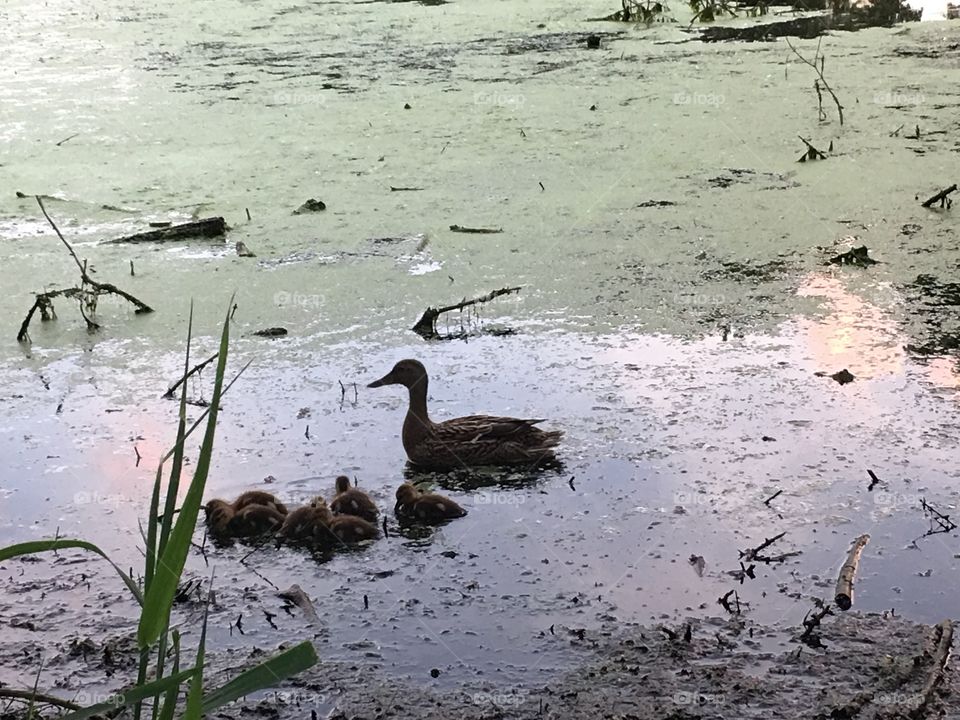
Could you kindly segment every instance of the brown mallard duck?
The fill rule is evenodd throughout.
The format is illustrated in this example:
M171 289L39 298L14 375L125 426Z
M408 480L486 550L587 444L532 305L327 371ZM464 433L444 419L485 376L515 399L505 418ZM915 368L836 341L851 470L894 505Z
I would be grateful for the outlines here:
M545 431L535 427L543 419L523 419L482 415L466 416L435 424L430 418L427 409L428 374L423 364L414 359L400 360L387 375L369 384L371 388L399 383L409 389L409 406L402 428L402 443L409 459L413 464L440 470L475 465L509 465L526 463L537 464L554 459L553 449L560 441L563 431Z
M223 537L229 535L229 529L230 523L235 514L233 506L225 500L219 499L212 499L205 504L204 509L208 528L211 535Z
M287 515L287 508L276 496L268 492L256 490L243 492L233 503L233 507L235 511L239 511L250 505L258 505L270 507L283 515Z
M435 493L424 493L409 483L404 483L397 489L395 511L399 517L413 519L430 524L436 523L465 516L467 512L460 505L446 497Z
M375 504L366 493L350 486L350 479L342 475L336 478L335 485L336 494L330 505L330 510L336 515L347 515L359 517L371 523L376 523L379 512Z

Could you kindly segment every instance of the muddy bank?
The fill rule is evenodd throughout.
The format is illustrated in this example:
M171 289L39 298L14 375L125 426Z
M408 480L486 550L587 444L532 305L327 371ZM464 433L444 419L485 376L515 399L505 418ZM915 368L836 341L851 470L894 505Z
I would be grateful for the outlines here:
M937 628L890 616L853 613L825 621L821 631L825 649L812 649L784 635L782 629L766 628L742 619L690 619L691 639L684 640L684 625L667 628L614 625L586 633L566 627L543 628L556 644L574 646L580 659L563 675L548 682L523 682L505 685L492 678L481 678L453 687L441 687L426 666L418 677L388 678L377 664L326 663L263 698L249 700L223 713L219 717L303 718L315 712L321 717L352 719L393 717L426 720L457 718L493 719L596 718L651 720L698 718L855 718L941 717L956 705L956 671L950 668L934 690L929 691L930 678L939 673L934 658L938 641Z

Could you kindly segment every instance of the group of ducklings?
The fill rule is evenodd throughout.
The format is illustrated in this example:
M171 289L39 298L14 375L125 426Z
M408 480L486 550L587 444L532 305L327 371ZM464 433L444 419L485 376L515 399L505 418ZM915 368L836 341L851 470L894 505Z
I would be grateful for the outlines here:
M318 495L306 505L290 510L272 493L256 490L244 492L232 502L214 498L205 504L206 520L211 535L221 538L252 538L272 534L285 541L326 545L338 543L350 544L376 538L379 533L376 524L380 510L366 493L351 485L348 477L341 475L335 480L335 496L328 505L324 497ZM466 515L466 511L454 501L439 494L423 492L411 484L405 483L396 490L395 513L400 520L435 524Z

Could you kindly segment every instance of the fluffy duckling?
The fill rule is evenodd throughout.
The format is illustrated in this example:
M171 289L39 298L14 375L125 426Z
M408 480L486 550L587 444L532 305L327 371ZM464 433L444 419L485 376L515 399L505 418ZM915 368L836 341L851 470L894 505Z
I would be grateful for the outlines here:
M219 499L212 499L205 504L204 508L207 524L210 533L215 536L228 536L230 523L234 517L235 513L233 506L225 500Z
M326 527L327 532L343 543L348 544L376 538L378 534L378 527L358 516L350 515L338 515L331 518Z
M376 523L379 512L376 506L366 493L350 486L350 481L346 476L342 475L336 478L335 484L336 494L330 505L332 512L337 515L346 515L359 517L370 523Z
M324 529L332 518L325 500L318 496L308 504L294 509L286 516L278 533L282 537L289 540L298 541L308 540L317 536L320 531Z
M236 537L252 537L275 531L283 525L286 516L272 506L255 504L248 504L234 514L228 525L229 532Z
M429 524L442 522L446 520L465 516L467 512L455 502L441 495L433 493L424 493L409 483L404 483L396 491L397 502L394 510L398 516L415 519Z
M288 514L286 506L271 493L258 490L245 491L234 501L233 505L234 511L239 511L250 505L259 505L269 507L284 515Z

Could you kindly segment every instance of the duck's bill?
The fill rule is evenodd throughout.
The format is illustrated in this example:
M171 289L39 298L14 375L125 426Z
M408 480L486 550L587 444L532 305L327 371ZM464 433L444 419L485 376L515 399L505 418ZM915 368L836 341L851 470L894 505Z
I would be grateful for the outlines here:
M373 388L380 387L386 385L393 384L393 380L390 373L381 378L367 385L368 388Z

